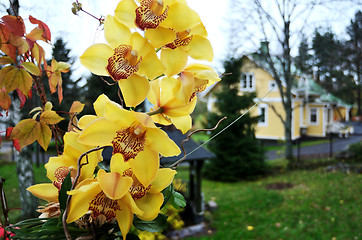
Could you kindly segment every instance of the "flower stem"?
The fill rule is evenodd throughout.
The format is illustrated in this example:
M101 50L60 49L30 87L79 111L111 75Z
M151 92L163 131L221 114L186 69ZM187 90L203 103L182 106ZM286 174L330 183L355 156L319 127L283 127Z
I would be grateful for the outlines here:
M163 112L163 109L161 108L156 109L158 110L153 111L146 113L150 116L155 115Z

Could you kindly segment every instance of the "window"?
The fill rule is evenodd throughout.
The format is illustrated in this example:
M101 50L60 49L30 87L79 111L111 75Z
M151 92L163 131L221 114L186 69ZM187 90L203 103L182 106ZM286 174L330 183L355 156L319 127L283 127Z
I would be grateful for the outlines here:
M258 125L261 126L267 126L267 105L262 104L264 105L260 105L258 109L259 120Z
M254 74L252 73L243 73L241 79L241 90L244 91L254 91L255 89L255 85Z
M315 108L311 108L310 111L310 123L318 123L317 114L317 109Z

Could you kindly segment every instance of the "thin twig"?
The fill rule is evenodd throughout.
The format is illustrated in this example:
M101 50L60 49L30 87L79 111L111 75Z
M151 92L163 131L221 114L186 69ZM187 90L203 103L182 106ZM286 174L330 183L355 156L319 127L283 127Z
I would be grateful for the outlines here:
M83 166L89 164L88 159L88 154L89 154L96 151L101 150L107 147L108 146L104 146L100 147L97 147L89 150L80 155L80 156L77 163L77 174L75 179L70 190L70 191L74 190L75 187L79 179L81 172L82 165ZM65 235L67 240L71 240L71 237L68 230L66 221L67 217L68 209L69 209L69 205L71 198L72 195L68 195L67 201L66 203L66 207L62 217L62 222ZM84 156L86 156L86 163L81 164L81 162Z
M104 82L109 86L113 86L117 84L117 82L111 83L110 83L102 77L100 77L103 82Z
M188 134L187 138L181 141L181 147L183 151L184 155L186 155L186 152L183 146L184 143L188 141L189 141L189 140L193 134L194 134L201 131L212 131L216 129L223 120L227 119L226 115L225 117L224 117L218 121L216 125L213 128L209 129L198 129L194 131L189 134Z
M198 132L203 131L212 131L216 129L222 121L226 119L228 117L223 117L223 118L218 121L218 122L213 128L209 129L198 129L194 131L189 134L188 134L187 138L181 141L181 146L184 156L185 157L183 157L168 167L173 168L174 168L178 166L182 161L186 159L187 156L198 149L198 148L195 149L188 154L186 154L186 152L183 146L183 144L189 140L192 135Z
M213 136L202 144L197 147L177 161L169 166L170 168L174 168L176 166L181 162L186 159L187 155L188 156L211 141L212 140L227 129L239 120L245 115L248 113L257 105L270 93L273 88L272 88L260 99L252 106L246 111L237 118L232 122L224 128L218 132Z

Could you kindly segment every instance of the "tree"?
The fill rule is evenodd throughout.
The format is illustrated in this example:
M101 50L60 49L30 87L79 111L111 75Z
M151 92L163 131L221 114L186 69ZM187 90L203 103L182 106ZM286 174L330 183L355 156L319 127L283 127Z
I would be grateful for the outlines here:
M233 27L238 26L240 30L234 33L234 38L238 39L238 43L250 47L250 44L260 47L260 42L265 43L259 54L260 58L265 64L276 82L281 96L285 117L279 113L279 117L284 126L284 132L286 145L285 152L285 157L290 160L293 160L292 143L292 95L291 91L296 82L295 73L292 67L294 60L291 50L297 46L295 44L300 42L302 34L313 19L311 16L323 7L330 7L335 4L339 4L338 8L333 7L328 9L339 9L343 6L336 1L320 1L316 0L302 1L291 0L285 1L280 0L272 1L251 0L249 1L232 1L232 11L230 15L233 19Z
M350 73L354 75L354 78L357 85L357 112L358 116L362 116L361 97L361 90L362 86L361 82L362 62L362 12L358 11L355 15L355 19L351 21L351 24L347 28L347 32L350 38L345 44L347 52L346 54L347 56L346 66Z
M258 117L253 117L248 113L243 116L239 121L232 125L209 144L210 149L218 156L205 166L205 172L206 176L212 179L226 181L234 181L247 178L261 174L264 170L264 157L260 145L255 137L254 126L258 121ZM217 99L215 105L217 112L210 113L208 122L210 126L214 126L222 117L226 116L230 119L233 120L240 116L240 113L250 108L254 103L255 93L249 93L239 96L237 84L241 75L241 70L242 60L232 58L224 63L225 72L232 74L224 76L219 84L222 89L215 94ZM220 124L219 129L225 128L229 121L225 121ZM214 131L212 134L216 134Z
M94 114L93 107L92 103L93 104L97 98L97 97L103 93L104 93L113 101L118 102L116 103L121 103L120 98L118 94L118 90L115 86L111 85L109 85L104 81L106 81L110 84L117 84L109 77L102 77L92 74L87 78L87 82L85 86L85 90L84 95L82 101L85 105L85 107L81 114Z

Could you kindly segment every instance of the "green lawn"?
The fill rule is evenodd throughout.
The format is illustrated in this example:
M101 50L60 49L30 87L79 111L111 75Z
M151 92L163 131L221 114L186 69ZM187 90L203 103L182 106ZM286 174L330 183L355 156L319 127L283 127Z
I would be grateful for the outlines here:
M192 239L220 239L224 240L231 239L294 239L310 240L323 239L362 239L362 226L361 209L362 205L361 194L361 175L355 174L348 175L340 172L327 173L322 169L311 171L295 171L287 172L277 176L272 176L252 182L224 183L204 180L202 186L206 201L214 197L219 207L212 215L211 225L215 230L212 235ZM266 185L279 182L293 184L293 188L281 190L267 190ZM253 226L254 230L248 230L247 226ZM182 172L183 177L187 177Z
M361 226L362 220L361 216L362 200L361 175L355 174L347 174L339 172L325 172L323 167L312 171L289 171L255 181L232 183L226 183L204 180L202 185L206 201L214 198L218 205L218 209L214 213L206 215L211 227L215 229L212 235L188 239L220 239L224 240L233 239L277 239L310 240L322 239L349 240L362 239ZM0 166L0 175L7 179L5 187L8 202L10 207L18 207L19 203L16 177L14 164ZM274 183L290 183L294 186L288 189L278 190L266 189L267 185ZM34 168L37 183L46 180L44 167ZM180 169L177 177L187 179L187 171ZM253 226L254 230L248 230L247 226ZM12 217L12 223L16 220Z

